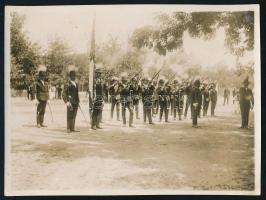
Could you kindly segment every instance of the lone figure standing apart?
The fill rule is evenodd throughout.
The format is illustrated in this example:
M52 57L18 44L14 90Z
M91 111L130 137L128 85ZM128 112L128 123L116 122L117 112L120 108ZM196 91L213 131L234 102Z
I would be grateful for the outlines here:
M240 89L239 91L240 97L240 102L239 100L240 105L241 115L242 123L241 128L248 128L249 114L250 109L253 109L254 103L254 99L252 91L250 88L248 88L249 83L248 78L246 78L243 83L243 85Z
M39 68L39 75L38 73L39 78L37 82L36 83L36 97L35 101L37 105L37 126L38 128L42 127L46 127L47 126L43 124L44 120L44 116L46 108L47 103L49 99L49 89L48 84L45 80L46 76L46 67L42 65Z
M66 104L67 108L67 131L68 133L73 132L80 132L76 130L75 129L75 121L79 104L80 101L79 98L78 90L79 92L78 85L75 81L76 77L76 73L73 65L68 68L72 68L69 71L69 80L65 86L64 85L64 90L62 96L63 99Z
M200 106L201 98L201 92L199 88L200 86L200 82L201 81L197 80L194 82L194 86L191 92L191 101L192 117L192 127L196 128L198 127L197 122L198 115Z

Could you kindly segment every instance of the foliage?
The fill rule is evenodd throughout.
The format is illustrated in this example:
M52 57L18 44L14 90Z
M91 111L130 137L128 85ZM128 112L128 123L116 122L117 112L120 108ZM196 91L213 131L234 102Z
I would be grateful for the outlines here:
M131 38L132 45L138 48L145 47L151 48L161 55L166 55L166 53L182 47L183 41L183 34L187 30L191 37L197 37L205 39L209 39L213 37L216 31L222 26L225 30L226 34L225 43L233 54L240 56L242 56L245 51L253 49L254 43L254 12L250 11L244 11L242 12L193 12L189 13L181 12L175 12L171 15L163 14L158 15L156 19L158 22L156 26L146 26L136 29Z
M26 19L24 15L22 16L15 12L11 12L11 24L10 28L11 44L11 87L17 89L24 89L29 79L35 74L37 67L41 61L39 49L38 45L30 42L26 34L23 30L23 26Z

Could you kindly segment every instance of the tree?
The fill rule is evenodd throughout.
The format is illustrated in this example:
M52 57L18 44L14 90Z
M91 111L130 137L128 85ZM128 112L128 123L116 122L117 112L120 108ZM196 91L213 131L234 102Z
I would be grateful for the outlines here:
M132 45L138 48L144 47L151 48L161 55L166 55L166 53L182 47L183 41L183 35L186 30L189 33L191 37L197 37L205 39L209 39L213 37L216 31L222 26L225 30L226 34L225 43L234 55L242 56L246 50L252 50L254 46L254 11L243 11L239 12L194 12L190 13L180 12L175 12L171 15L165 14L161 14L157 16L157 26L146 26L136 29L131 38Z
M16 12L12 12L11 15L10 33L11 39L11 87L15 89L25 89L25 85L28 80L35 74L37 67L41 61L40 50L39 46L35 43L31 43L27 37L26 33L23 30L24 23L26 18L25 15L20 15Z
M70 49L68 46L68 44L59 38L54 38L49 44L47 53L44 56L45 64L47 67L47 72L49 73L51 81L54 84L59 80L64 78L67 72L68 66L73 63L72 57L71 57L70 53Z

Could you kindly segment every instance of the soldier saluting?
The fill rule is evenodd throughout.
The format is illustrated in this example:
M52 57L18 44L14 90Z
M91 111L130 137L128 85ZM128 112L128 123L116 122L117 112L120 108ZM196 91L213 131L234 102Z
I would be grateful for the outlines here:
M78 85L76 81L76 74L75 67L71 65L70 67L69 65L69 81L65 84L64 89L62 95L62 97L67 107L67 131L68 133L73 132L80 132L77 130L75 130L75 121L80 100L79 101L79 96L78 91L79 93Z
M241 128L248 128L249 114L250 109L252 109L254 104L254 99L252 91L249 87L248 89L249 82L248 78L246 78L243 83L243 86L240 88L239 93L240 97L239 104L240 102L241 117L242 121Z
M42 127L46 127L47 126L43 124L44 120L44 116L46 108L47 103L49 99L49 87L47 82L46 81L46 68L44 65L40 65L39 68L38 79L36 83L35 82L36 92L36 99L34 96L35 102L37 105L37 126L38 128Z

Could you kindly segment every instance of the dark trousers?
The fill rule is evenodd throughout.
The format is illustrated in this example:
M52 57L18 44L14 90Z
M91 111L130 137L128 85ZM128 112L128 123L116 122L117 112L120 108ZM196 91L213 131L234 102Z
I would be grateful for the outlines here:
M159 119L161 122L162 118L164 112L165 115L165 122L168 122L168 113L167 102L163 101L165 102L159 102L160 108L160 114Z
M209 105L209 100L208 102L204 102L203 107L203 116L207 116L207 113Z
M229 96L224 96L224 101L223 105L228 104L229 104Z
M215 112L216 102L217 104L216 100L215 102L211 102L211 116L214 116Z
M249 115L250 108L250 104L248 104L240 103L240 104L241 117L242 123L241 127L246 128L248 127Z
M62 91L58 91L58 99L61 99L62 93Z
M134 105L136 115L136 119L140 118L139 117L139 104L135 104L137 105Z
M99 127L101 121L102 109L98 108L94 108L92 111L91 123L91 127Z
M152 112L153 115L158 113L159 107L159 103L158 99L156 99L153 101Z
M143 104L143 112L144 122L146 122L146 118L148 118L149 124L152 124L152 110L151 106L144 106Z
M78 108L78 104L72 104L72 109L71 107L67 107L67 129L68 129L72 130L70 131L75 130L75 121L77 113Z
M201 116L201 105L199 105L198 112L198 118L202 117Z
M37 106L37 124L38 124L42 125L44 120L44 116L47 103L47 101L39 101L38 105Z
M129 126L131 126L133 122L133 110L131 106L130 107L130 103L122 103L122 113L123 123L125 126L126 122L126 109L128 109L130 114L129 117Z
M192 118L192 125L197 125L197 121L199 109L198 110L199 106L194 107L196 106L191 106Z
M181 120L182 110L182 109L177 107L173 109L175 110L173 112L174 116L174 119L176 119L176 116L178 112L179 120Z
M170 107L171 111L170 114L172 117L175 107L174 109L175 105L175 101L176 100L172 99L170 101Z
M120 106L120 101L115 99L116 98L112 98L111 103L111 119L113 119L114 109L116 105L116 108L117 120L119 120Z
M186 119L187 115L188 109L191 105L191 101L189 97L186 99L185 111L184 112L184 116ZM191 108L191 119L192 117L192 106Z

